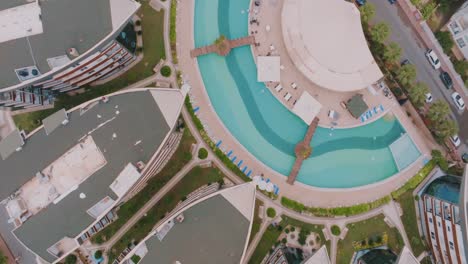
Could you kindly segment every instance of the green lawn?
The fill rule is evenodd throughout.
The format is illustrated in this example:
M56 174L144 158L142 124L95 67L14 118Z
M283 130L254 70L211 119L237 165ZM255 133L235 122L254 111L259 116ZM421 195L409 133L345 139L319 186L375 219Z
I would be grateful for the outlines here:
M414 198L412 195L412 191L407 191L399 197L397 201L399 202L403 211L402 220L405 230L410 241L411 247L415 255L415 256L419 256L422 252L426 250L425 242L421 237L418 230L418 224L419 222L416 216L416 210L414 202Z
M249 240L249 244L258 232L260 228L262 221L259 216L259 207L262 206L263 206L263 202L257 199L256 198L255 205L254 218L253 220L251 232Z
M424 257L420 263L421 264L432 264L431 258L428 256L425 257L425 259Z
M141 1L142 5L138 13L141 18L144 45L143 49L144 57L140 62L121 76L102 85L90 87L86 87L86 92L81 94L72 96L65 94L58 95L53 109L51 109L18 115L13 117L16 124L19 128L30 132L41 124L41 120L58 110L63 108L68 109L85 102L103 95L115 92L129 85L152 75L152 68L163 58L165 58L164 39L163 28L164 30L164 11L157 12L149 6L148 1Z
M157 203L149 210L147 214L136 223L116 244L114 244L109 253L110 264L132 241L140 241L152 230L159 220L163 219L167 213L173 210L182 199L195 190L206 184L217 182L225 177L218 168L207 168L195 167L169 192Z
M404 245L404 243L397 229L395 228L390 228L384 221L384 215L379 215L379 216L359 222L347 225L348 232L344 240L340 240L338 244L337 259L337 264L349 264L353 255L355 251L353 246L353 242L359 242L363 240L374 236L381 235L385 232L388 236L388 242L387 246L391 249L396 253L399 254L401 250Z
M147 184L142 191L137 194L131 199L122 205L117 212L119 218L94 236L92 238L92 242L100 244L108 240L141 208L182 168L191 160L192 156L190 150L191 150L191 146L195 141L189 130L185 129L181 142L176 151L164 168L156 175L148 180Z
M276 245L278 238L282 232L278 228L274 228L271 226L269 226L262 237L250 260L249 259L249 264L256 264L260 263L270 250ZM320 242L322 245L325 241L325 237L322 231L324 225L315 225L306 223L286 216L282 216L282 221L280 224L281 228L288 226L293 226L299 228L308 230L311 232L317 233L320 237ZM329 252L330 252L330 243L327 241L326 245Z

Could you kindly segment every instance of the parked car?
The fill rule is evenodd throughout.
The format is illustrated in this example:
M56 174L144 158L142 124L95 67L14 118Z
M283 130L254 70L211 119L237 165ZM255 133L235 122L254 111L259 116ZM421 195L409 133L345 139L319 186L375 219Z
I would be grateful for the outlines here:
M428 49L425 54L432 67L437 70L438 69L442 66L441 65L440 61L437 56L435 52L431 49Z
M461 145L461 141L458 135L454 135L450 137L450 140L453 145L457 148Z
M410 59L405 59L399 64L402 66L412 63L408 60Z
M366 0L356 0L357 5L359 6L363 6L366 2Z
M425 95L426 97L425 102L428 103L432 103L433 101L433 97L431 93L426 93Z
M455 92L451 95L451 96L455 104L459 110L464 110L465 106L464 100L463 99L460 95L459 93Z
M453 88L453 82L450 76L447 72L443 71L442 72L440 75L440 78L443 83L447 89L449 89Z
M468 163L468 153L464 153L461 155L461 159L462 159L464 163Z

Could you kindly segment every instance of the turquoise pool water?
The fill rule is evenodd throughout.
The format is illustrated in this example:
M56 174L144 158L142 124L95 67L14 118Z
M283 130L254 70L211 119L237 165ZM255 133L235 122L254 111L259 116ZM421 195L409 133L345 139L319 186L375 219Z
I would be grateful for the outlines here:
M211 54L198 58L198 63L204 84L213 106L223 123L240 143L259 160L281 174L288 175L294 162L294 145L303 138L307 128L305 123L281 104L262 83L257 82L256 67L250 47L235 48L226 58ZM367 125L350 129L338 129L318 128L311 144L313 148L312 156L304 162L297 180L312 186L330 188L349 188L373 183L385 179L398 171L388 146L406 132L395 118L382 118ZM195 47L212 44L221 34L231 39L246 36L248 32L248 10L250 0L196 0L195 5Z
M452 176L447 175L436 179L425 189L424 193L425 193L443 200L450 202L454 204L459 204L459 199L461 184L460 178Z

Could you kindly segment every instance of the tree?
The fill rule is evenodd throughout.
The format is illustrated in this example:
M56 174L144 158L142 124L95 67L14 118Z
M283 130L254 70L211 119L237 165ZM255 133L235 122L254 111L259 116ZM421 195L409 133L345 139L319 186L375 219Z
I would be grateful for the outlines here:
M371 32L371 37L373 41L380 43L384 43L387 38L389 37L390 33L390 29L388 25L382 22L381 22L372 27Z
M442 47L445 54L450 54L452 47L453 49L454 43L454 42L451 37L449 32L447 31L439 31L435 33L435 36Z
M0 250L0 264L6 264L8 263L8 259Z
M362 23L368 23L375 15L375 8L373 4L367 3L360 7L360 9L361 19Z
M436 134L440 139L445 140L449 137L454 135L458 133L459 131L457 124L453 120L446 118L441 121L442 122L436 123L436 124L434 128Z
M426 84L418 82L414 86L409 89L409 96L411 100L415 107L419 108L423 106L424 106L426 98L426 94L429 93L429 89Z
M414 81L416 77L416 68L414 65L410 64L406 64L401 67L398 70L396 74L396 76L399 81L402 85L411 85Z
M394 64L398 62L400 58L402 51L402 50L398 44L394 42L391 43L385 47L383 54L384 59L387 63Z
M99 250L95 252L94 256L96 260L98 260L102 258L103 254L104 253L100 250Z
M448 106L447 102L440 100L438 100L432 104L429 109L428 112L427 116L432 123L441 123L443 119L444 121L450 112L449 104Z

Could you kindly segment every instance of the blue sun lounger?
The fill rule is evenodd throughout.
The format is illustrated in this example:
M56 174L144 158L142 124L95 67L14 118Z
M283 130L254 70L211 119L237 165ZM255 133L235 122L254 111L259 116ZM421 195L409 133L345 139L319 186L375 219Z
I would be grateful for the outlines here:
M237 158L237 156L235 156L231 159L231 162L235 163L234 162Z
M378 114L378 110L377 107L374 107L373 110L374 114Z
M216 147L219 147L221 145L222 141L223 140L219 140L217 144L216 143Z
M193 110L193 112L197 112L200 108L201 107L195 107Z
M244 160L240 160L238 164L236 165L239 167L242 165L243 161Z
M250 177L252 170L249 170L247 174L245 174L249 177Z
M382 104L379 106L382 112L384 111L384 108Z
M233 152L231 149L227 154L227 157L230 157Z
M246 165L242 170L243 173L245 173L245 172L248 167Z

